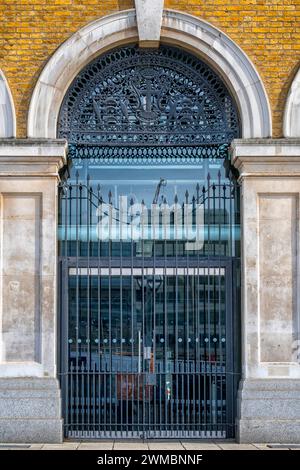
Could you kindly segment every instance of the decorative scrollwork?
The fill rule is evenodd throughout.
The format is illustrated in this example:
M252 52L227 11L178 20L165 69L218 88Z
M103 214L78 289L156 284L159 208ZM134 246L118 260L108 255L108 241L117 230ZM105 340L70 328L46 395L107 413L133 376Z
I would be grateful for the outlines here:
M69 157L74 161L80 161L88 159L91 166L93 163L102 165L121 164L130 164L134 163L148 166L159 165L162 163L166 163L174 165L189 164L193 165L202 162L204 158L213 161L223 159L227 159L228 155L228 144L192 146L129 146L125 147L115 146L104 146L81 144L69 144Z
M239 124L237 110L232 98L222 81L208 65L188 53L173 47L162 46L158 49L140 49L136 46L127 46L110 52L96 59L82 70L70 87L64 99L59 116L58 135L67 139L72 143L88 143L112 145L173 145L227 143L239 135Z

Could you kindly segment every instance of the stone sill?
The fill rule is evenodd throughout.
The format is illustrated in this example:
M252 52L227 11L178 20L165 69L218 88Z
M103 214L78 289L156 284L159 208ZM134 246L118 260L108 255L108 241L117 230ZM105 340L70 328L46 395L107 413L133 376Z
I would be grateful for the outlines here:
M291 138L273 139L267 138L265 139L234 139L230 147L230 153L233 161L239 157L261 157L259 158L268 157L300 157L300 138Z

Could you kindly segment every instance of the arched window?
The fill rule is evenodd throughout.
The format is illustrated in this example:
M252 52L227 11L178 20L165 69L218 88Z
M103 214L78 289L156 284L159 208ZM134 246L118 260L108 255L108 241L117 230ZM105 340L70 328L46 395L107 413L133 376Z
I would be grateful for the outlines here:
M236 182L227 178L225 165L229 143L239 135L239 120L236 105L220 77L204 62L182 50L164 45L157 49L140 49L133 45L114 50L99 57L83 69L71 85L62 103L58 125L58 136L68 139L71 165L69 178L61 184L59 230L62 336L62 373L65 398L65 430L68 437L232 437L234 433L235 364L233 358L235 281L239 255L239 227L238 192Z
M65 97L61 109L58 128L58 136L67 138L71 144L131 145L168 145L227 144L239 135L239 121L236 107L231 96L221 80L211 68L199 59L177 48L162 46L158 49L141 50L135 46L128 46L105 54L88 65L76 78Z

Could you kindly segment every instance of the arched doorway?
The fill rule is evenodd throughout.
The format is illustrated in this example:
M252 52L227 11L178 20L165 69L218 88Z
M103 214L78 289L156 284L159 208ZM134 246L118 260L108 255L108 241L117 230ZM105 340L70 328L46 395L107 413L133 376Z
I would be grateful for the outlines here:
M236 105L224 83L208 65L181 49L164 45L153 51L130 45L108 52L87 65L73 81L62 103L58 125L58 136L68 138L72 166L69 177L60 187L59 239L62 335L61 373L64 402L65 434L70 437L232 437L234 433L234 407L237 376L238 349L235 323L239 274L239 217L238 188L234 179L228 179L227 149L231 141L241 133Z

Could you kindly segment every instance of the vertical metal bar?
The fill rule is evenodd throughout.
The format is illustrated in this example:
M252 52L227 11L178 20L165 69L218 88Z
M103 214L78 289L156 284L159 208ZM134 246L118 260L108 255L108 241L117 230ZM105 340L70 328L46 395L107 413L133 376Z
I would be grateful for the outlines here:
M185 418L187 429L190 430L190 327L190 318L189 311L190 307L189 294L190 285L189 264L189 253L186 249L186 274L185 278L186 294L186 314L185 318L186 322L186 334L185 338L186 350L186 366L184 371L186 374L186 386L185 390L186 400L187 405L186 408L186 416ZM186 206L185 206L187 213L189 210L189 206L188 208L189 200L189 194L187 189L185 194L186 198ZM185 214L186 226L186 238L188 238L188 227L189 219L188 214Z
M81 321L84 314L79 306L80 306L80 297L83 296L84 298L84 284L82 281L82 276L79 275L78 292L79 297L78 302L79 302L78 311L78 338L76 348L76 355L79 357L78 362L77 373L81 376L78 385L78 405L81 404L81 412L78 417L80 421L80 415L81 417L81 422L79 427L82 433L84 431L84 425L85 423L83 419L84 405L84 396L82 396L82 389L84 386L84 377L81 370L82 366L81 346L82 336L84 336L81 330ZM85 245L84 240L84 228L83 224L84 220L83 213L83 187L81 183L79 185L79 243L78 241L79 249L79 255L81 256Z
M216 227L215 228L216 222L216 186L214 182L212 185L212 191L213 205L212 209L213 213L213 221L212 219L213 226L213 230L215 233ZM216 254L216 246L215 239L213 239L213 248L212 253L214 257Z
M65 213L64 230L65 234L64 247L64 255L66 259L68 256L68 203L69 189L69 185L66 185L65 188Z
M142 384L141 381L142 376L141 374L142 372L140 372L137 376L137 389L136 393L137 415L137 422L136 429L140 435L141 430L140 425L140 392ZM132 429L136 428L135 427L134 424L133 422ZM140 367L141 371L142 371L141 366L140 364Z
M120 260L120 405L119 403L120 409L120 417L121 433L123 436L123 397L122 386L124 378L123 371L123 248L122 244L123 238L123 223L124 217L122 204L119 202L119 246L120 254L119 252Z
M136 380L136 375L137 371L135 369L134 359L135 353L135 340L134 342L135 334L135 328L136 326L134 322L134 281L133 266L134 253L133 230L133 211L131 210L130 222L131 254L130 264L131 268L131 369L132 385L131 408L131 415L132 431L133 429L134 415L133 411L134 407L134 395L137 381ZM130 202L132 208L134 202L132 198Z
M153 329L153 334L152 338L153 350L152 354L153 360L153 367L154 371L150 370L151 364L151 358L149 364L149 373L155 373L156 355L156 276L155 272L156 264L156 244L154 236L153 247L153 311L152 315ZM153 416L153 428L156 429L156 402L154 398L151 408L151 400L150 389L152 386L148 385L149 397L149 421L152 414ZM158 232L157 236L159 237L159 226L158 228ZM149 431L151 426L149 422ZM153 397L155 395L153 392Z
M226 420L228 424L227 429L227 437L232 437L234 432L233 419L233 408L234 410L233 401L233 373L234 371L233 367L234 359L233 355L234 353L232 346L233 342L232 334L233 324L232 293L232 261L229 261L226 266L225 274L226 292L226 369L225 367L226 375L226 401L227 411L226 415L227 419Z
M109 341L108 345L109 349L109 431L110 437L112 434L112 382L113 365L112 348L112 291L111 293L112 287L112 268L111 264L112 252L112 241L111 237L112 221L112 194L110 190L108 195L109 201L109 229L108 252L109 268L108 285L109 293L108 297L109 323Z
M150 387L148 382L146 378L146 390L148 397L148 414L147 431L146 436L148 437L152 429L153 429L151 425L151 395L150 391L151 387Z
M145 236L144 229L145 231L145 221L147 221L148 225L146 228L146 239L148 239L149 231L149 226L152 222L147 218L151 216L150 215L145 207L144 200L142 200L142 214L143 218L142 229L142 252L141 267L142 265L141 274L141 285L140 283L142 306L142 322L141 326L142 332L142 350L143 352L146 344L146 337L147 331L145 323L145 303L147 306L147 275L145 278L145 248L144 244ZM144 438L145 436L146 414L145 399L145 383L144 376L145 378L144 354L141 356L143 357L141 370L141 374L138 381L138 391L139 409L141 401L141 425L138 429L140 434L138 434ZM145 219L145 211L147 211L147 215Z
M108 366L107 361L106 354L105 352L104 367L103 377L104 379L104 432L106 437L110 430L110 429L111 428L107 429L109 427L107 424L107 400L107 382L108 370Z
M233 232L234 228L233 217L233 204L234 198L233 200L234 189L232 181L229 181L229 183L227 187L229 192L228 196L229 208L229 220L230 228L229 226L230 236L230 247L229 256L233 257L234 255L234 244L233 246L234 240Z
M102 382L102 378L101 374L102 370L101 357L101 279L100 264L101 248L100 233L97 233L98 237L97 238L97 321L98 333L97 337L98 343L98 423L97 430L100 431L102 423L101 424L102 412L102 387L101 389ZM100 186L98 183L97 190L97 198L98 210L100 207L101 202L100 195Z
M92 429L92 431L91 429L93 437L95 435L96 423L96 377L95 362L93 362L92 365L92 397L93 411L92 416L93 418L92 423L93 421Z
M227 256L227 250L229 255L231 249L227 248L229 243L228 236L228 228L230 231L230 227L228 227L228 223L226 219L226 213L227 215L226 206L226 185L224 182L223 187L223 218L224 232L226 235L226 239L224 234L224 256Z
M85 374L85 367L83 362L82 361L80 369L81 383L81 401L80 399L81 405L81 430L83 431L85 430L86 420L86 415L85 411L86 407L86 393Z
M166 234L165 232L164 241L164 277L163 281L164 295L164 339L165 337L164 344L164 366L160 370L164 375L165 390L164 399L165 405L164 403L165 413L165 424L167 429L167 424L169 420L172 421L172 416L171 418L172 411L169 406L168 400L166 395L166 382L168 371L168 360L167 356L168 350L168 316L167 301L168 287L167 272L166 268L167 262L166 256L167 256L166 250L167 250ZM160 430L162 425L161 420L161 411L160 414ZM170 411L170 417L169 413Z
M240 367L241 345L241 339L238 333L241 329L240 322L242 318L238 314L240 310L240 258L232 258L232 284L231 288L232 296L232 338L233 360L233 368L232 372L233 380L233 390L232 394L233 398L233 418L235 418L237 410L237 402L236 397L240 376ZM234 433L234 426L233 428L233 435Z
M204 410L203 408L204 416L204 423L206 433L207 431L207 408L208 410L207 403L207 377L209 369L209 364L207 350L207 340L208 342L207 333L207 325L208 317L207 300L206 302L207 294L207 284L208 270L207 266L204 270L203 282L204 300L204 332L203 336L204 350L203 365L204 369L203 374L203 400Z
M196 301L195 308L196 315L195 334L195 362L194 360L195 368L195 373L198 380L195 383L195 395L196 393L196 387L198 387L198 393L195 399L197 403L195 406L196 412L195 421L195 426L198 423L201 427L200 404L200 372L199 368L200 362L200 355L201 351L200 346L201 335L200 328L200 301L199 297L200 293L199 288L200 290L199 283L200 270L199 261L199 249L198 251L198 256L197 271L195 279L195 303ZM195 427L195 431L198 430L196 426Z
M90 200L91 196L90 189L90 178L87 174L86 199L86 229L87 257L87 306L87 325L86 338L87 358L87 362L86 366L87 370L87 408L88 430L90 430L90 417L91 413L90 390L90 382L91 360L91 348L90 350L91 342L91 326L90 291Z
M129 371L128 369L129 365L127 360L126 365L126 434L128 437L129 423L129 395L128 391L129 385L129 377L133 377L132 373L131 371L131 375L129 375ZM132 393L134 393L134 389L132 388L131 387ZM131 429L133 429L132 427L131 425ZM132 382L131 383L132 385ZM138 397L137 398L138 400Z
M142 200L142 214L143 218L142 225L142 257L141 264L142 268L141 275L141 282L142 314L142 342L143 340L142 346L144 349L145 345L146 332L145 325L145 300L147 303L147 297L145 298L145 244L145 239L148 240L149 238L149 230L151 226L151 214L145 206L144 200ZM141 403L142 425L138 429L142 434L143 437L145 437L145 389L143 379L144 375L140 375L138 381L138 403L143 402ZM144 360L142 366L142 374L144 371ZM146 231L146 235L145 232L145 222L147 222ZM142 390L142 393L139 391ZM146 280L147 283L147 277Z
M71 363L70 368L70 373L69 371L70 379L70 391L69 389L70 396L69 405L69 409L67 409L67 413L65 414L69 415L69 421L68 430L69 432L73 432L74 428L73 424L73 416L74 402L73 383L73 374L74 370L73 363Z
M65 421L65 429L68 433L69 416L68 412L69 404L69 369L70 365L69 356L69 342L68 344L69 334L68 330L69 328L69 297L68 299L69 291L69 277L68 266L65 258L61 263L61 277L64 289L62 291L62 318L61 318L63 346L62 349L62 374L64 389L64 393Z
M174 203L175 209L174 213L175 235L175 348L174 367L174 371L176 374L176 419L177 427L179 424L179 364L178 333L178 231L181 231L182 227L179 227L178 212L178 198L175 194Z
M209 376L209 422L210 424L209 429L211 432L212 412L211 379L212 364L211 359L211 313L210 290L210 273L211 268L209 262L208 264L207 290L208 294L207 302L208 320L208 354ZM210 230L211 216L211 207L210 200L211 196L210 191L210 175L208 172L207 178L207 182L208 186L207 190L208 210L208 244L209 248L208 255L208 259L210 258L211 248Z
M217 413L217 409L216 404L217 406L216 392L217 382L216 378L217 364L217 360L216 353L217 355L216 340L216 334L217 336L216 327L217 323L216 318L216 276L219 271L219 268L213 268L214 272L213 279L212 278L213 297L212 301L213 315L213 356L214 360L212 362L212 367L214 367L214 372L212 376L212 405L213 414L212 421L214 425L213 430L216 431Z
M69 187L69 196L68 200L69 204L69 209L68 224L70 235L69 251L69 255L73 256L72 244L73 246L72 239L73 241L72 230L72 204L73 200L72 195L73 186L70 182Z
M141 332L142 331L138 330L138 374L141 374Z
M81 226L79 229L79 174L77 170L76 175L76 190L75 195L76 199L75 216L75 222L76 226L75 230L76 242L76 275L75 298L76 303L75 308L76 309L75 313L76 317L75 322L76 322L75 331L75 369L76 377L75 396L76 404L79 399L79 380L78 376L79 368L78 342L79 336L79 288L79 230L81 230ZM76 426L75 428L78 433L79 429L79 408L77 403L76 409Z
M185 426L185 381L186 376L185 371L185 369L184 358L183 361L181 365L180 364L179 372L181 372L181 425L180 430L183 430Z
M202 408L202 402L201 404L202 396L201 391L202 377L201 364L200 367L197 371L197 376L196 374L198 385L198 398L197 417L198 415L197 421L199 426L199 430L203 430Z
M197 423L201 430L202 428L201 401L201 345L203 340L203 336L201 333L201 329L200 298L199 300L200 292L200 248L197 251L197 268L195 281L196 296L195 294L196 302L196 329L195 362L195 373L197 373L198 397L198 405L196 415L196 419L195 424ZM196 200L197 204L196 211L200 210L200 185L201 184L197 183L196 188ZM205 202L204 197L201 202L203 206L203 225L205 221ZM205 225L200 229L203 230L203 242L205 246ZM199 234L200 226L196 228L198 235L198 239L200 239ZM199 430L195 426L195 431ZM203 250L204 252L204 245ZM197 224L197 218L196 221Z
M192 311L193 313L192 317L193 323L191 338L193 342L193 357L191 361L192 375L192 396L193 394L192 402L192 406L193 420L192 418L193 426L193 430L195 434L196 416L196 399L195 392L196 394L195 387L195 377L196 369L195 371L196 357L196 345L197 323L196 314L197 310L195 292L196 281L196 277L198 269L196 268L192 277L191 282Z
M218 196L216 196L218 200L217 209L218 207L218 251L219 257L220 259L222 252L221 254L222 239L221 241L222 234L221 229L222 225L221 210L221 172L219 169L218 174L218 181L217 185L218 191ZM224 232L224 227L223 230Z
M163 369L162 366L161 362L158 362L157 367L158 386L159 396L159 422L158 431L161 432L162 428L162 411L163 403L162 405L161 386L161 378Z
M222 341L222 309L221 305L222 295L221 270L220 263L219 265L218 284L218 332L217 336L218 340L218 359L217 364L219 364L219 368L220 390L220 427L222 430L223 420L223 381L222 370L223 366Z
M80 226L79 235L79 255L82 256L82 249L84 245L84 241L82 240L84 232L84 229L82 221L83 221L82 212L83 198L82 194L83 190L83 187L81 183L79 185L79 228Z

